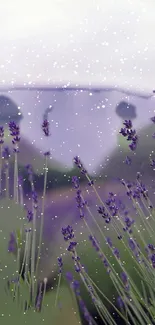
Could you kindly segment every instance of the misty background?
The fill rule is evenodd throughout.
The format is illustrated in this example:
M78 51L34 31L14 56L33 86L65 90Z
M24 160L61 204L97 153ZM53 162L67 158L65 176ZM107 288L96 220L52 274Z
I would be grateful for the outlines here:
M144 97L136 95L130 95L120 91L110 90L75 90L77 89L67 90L58 89L56 90L34 90L28 91L24 90L0 92L0 95L4 95L13 100L17 107L17 115L22 113L23 117L20 123L22 136L30 141L30 143L41 151L51 150L51 157L62 163L62 165L71 168L73 165L72 160L75 155L79 155L89 171L94 172L101 162L106 159L111 152L118 144L118 136L120 128L122 127L123 119L116 114L116 108L122 101L134 105L135 109L136 117L133 121L134 127L138 130L150 123L150 117L155 114L155 97ZM41 126L46 108L53 106L48 116L50 123L50 137L43 136Z

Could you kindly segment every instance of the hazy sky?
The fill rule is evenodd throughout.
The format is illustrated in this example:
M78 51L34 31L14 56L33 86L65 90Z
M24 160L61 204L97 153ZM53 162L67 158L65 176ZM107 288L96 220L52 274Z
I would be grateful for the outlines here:
M83 0L43 0L45 1L31 0L0 0L0 42L1 46L0 57L0 86L29 83L29 85L38 84L46 85L62 83L63 84L87 84L113 85L122 86L126 88L143 90L151 92L155 85L155 44L154 40L155 20L155 0Z

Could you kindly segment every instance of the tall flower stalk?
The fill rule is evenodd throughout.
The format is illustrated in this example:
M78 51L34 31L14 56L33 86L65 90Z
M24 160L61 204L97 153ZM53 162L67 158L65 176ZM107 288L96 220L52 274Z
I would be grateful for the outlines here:
M4 127L2 126L0 126L0 196L2 193L2 154L4 139Z
M87 273L81 263L81 259L78 255L76 248L81 244L73 240L74 234L72 227L63 228L62 232L65 241L69 241L68 250L72 257L75 267L75 271L79 274L81 281L87 290L93 302L97 312L105 325L117 324L115 320L109 312L103 301L107 301L113 310L124 320L125 324L144 325L148 324L153 325L155 312L155 288L154 290L155 280L154 272L155 264L155 246L154 231L155 215L153 205L149 197L147 189L141 180L140 174L138 172L135 183L130 183L124 180L120 180L125 189L128 197L134 206L135 212L138 216L145 230L145 238L142 230L140 230L136 220L132 219L128 212L121 202L118 203L117 194L110 192L106 202L102 199L97 190L94 183L90 178L87 171L84 166L79 157L75 157L74 162L83 175L85 175L89 186L91 186L97 198L99 206L96 211L106 225L102 228L97 218L93 214L83 196L80 188L79 179L75 176L71 179L76 191L76 200L79 211L79 216L83 221L89 233L89 239L107 271L118 296L118 308L108 299L89 275L89 269ZM135 270L135 277L133 278L127 270L126 263L122 258L121 253L113 243L113 239L107 237L106 232L107 226L112 229L115 236L115 243L117 238L119 244L125 249L126 253L133 261L133 266ZM138 143L138 137L135 130L133 130L131 121L125 120L124 125L120 132L129 142L129 148L132 152L136 150ZM96 225L102 237L101 244L96 238L86 220L84 210ZM104 245L108 244L110 256L113 255L116 264L111 263L110 257L104 254ZM142 286L137 285L135 280L137 276ZM92 324L92 320L88 319L88 324ZM128 161L133 161L128 156ZM74 281L72 281L73 286L74 288ZM115 267L118 263L118 268Z
M18 154L19 150L20 134L20 130L19 126L16 125L16 123L11 121L9 124L10 135L12 136L12 140L14 155L15 158L14 163L14 189L13 196L16 203L18 203Z
M110 192L107 198L102 198L94 182L89 175L80 158L76 156L73 162L86 178L88 185L96 196L96 215L92 212L80 186L79 177L73 176L72 182L76 195L76 205L79 211L79 220L83 222L83 229L86 228L88 235L87 239L105 271L114 290L113 300L109 299L98 281L91 277L82 255L78 254L82 243L76 239L73 227L69 225L62 228L61 231L64 241L67 245L67 252L70 256L74 269L74 275L68 272L65 277L77 300L85 321L90 325L97 325L97 321L88 309L87 302L83 300L82 288L84 287L95 308L98 316L104 325L118 325L115 315L127 325L155 325L155 277L154 273L155 265L155 210L149 197L149 193L142 181L140 173L136 174L135 183L123 179L119 180L122 187L131 205L133 205L135 218L130 212L124 203L119 198L116 193ZM18 273L17 278L9 282L9 287L15 301L20 295L23 283L28 286L29 296L25 303L25 311L32 309L41 312L46 292L48 279L46 277L40 282L38 276L39 263L41 258L45 209L45 204L48 170L48 159L50 151L44 153L45 160L44 171L44 182L41 206L41 215L39 233L39 238L37 238L37 225L38 199L33 178L33 170L31 165L27 166L28 177L31 185L31 194L32 208L27 213L23 228L11 233L8 245L9 254L17 254L17 265ZM23 193L21 189L22 184L18 174L18 156L20 136L19 128L13 121L9 125L15 158L14 163L14 187L13 198L15 202L24 205ZM119 133L128 141L131 155L136 151L139 138L130 121L125 120ZM60 287L63 276L65 262L61 256L57 258L59 278L55 301L55 306L58 305ZM9 177L8 170L10 153L6 147L1 153L6 166L6 196L9 197ZM49 123L46 119L42 125L44 136L49 137ZM132 157L127 156L125 162L128 166L132 164ZM3 128L0 128L1 148L3 144ZM98 231L97 236L89 221L92 221ZM150 168L155 167L155 160L151 159ZM130 273L131 269L127 263L132 263L134 272ZM109 235L109 230L112 230L112 236ZM155 116L151 121L155 124Z
M45 159L45 166L44 171L45 169L44 178L44 184L43 189L42 202L41 215L40 232L39 239L38 254L36 268L36 273L38 270L39 262L40 258L42 242L43 229L44 223L44 216L45 202L46 190L47 184L48 166L48 157L50 156L50 152L48 151L44 153ZM45 136L45 137L49 137L50 134L49 129L49 122L48 120L44 120L42 125L42 129Z

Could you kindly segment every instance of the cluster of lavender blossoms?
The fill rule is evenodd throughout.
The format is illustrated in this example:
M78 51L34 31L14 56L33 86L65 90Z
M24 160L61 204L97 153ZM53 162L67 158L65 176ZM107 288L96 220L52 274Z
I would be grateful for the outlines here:
M25 285L26 284L29 295L24 298L23 294L24 312L27 312L28 310L41 311L42 306L46 290L47 282L47 278L44 278L41 283L38 279L38 271L41 255L42 238L44 215L44 202L46 194L46 188L48 168L48 158L50 154L49 151L44 153L45 159L44 186L42 200L41 219L39 233L39 246L36 235L38 204L38 196L35 190L33 175L33 169L31 165L24 166L27 171L28 179L31 185L31 195L32 209L27 209L24 203L22 184L23 186L23 180L19 172L18 163L18 155L20 148L19 144L20 142L20 127L13 121L11 121L8 126L12 140L12 152L14 156L14 183L13 196L10 192L9 175L9 168L11 152L9 148L4 146L5 143L4 138L4 130L3 126L0 126L0 188L2 197L13 200L22 207L27 210L25 220L24 218L22 228L15 231L11 232L8 244L8 253L16 256L18 261L21 261L19 268L16 272L16 277L7 280L7 287L12 297L13 301L18 300L20 294L22 297L22 291ZM42 130L45 136L49 136L49 123L46 119L42 125ZM2 170L5 170L5 188L2 192Z
M116 294L114 298L111 302L98 285L99 281L95 283L82 263L81 256L78 256L77 249L80 245L80 241L73 241L74 237L74 229L69 225L61 230L64 240L68 242L68 251L74 264L75 273L80 277L78 281L74 279L73 274L67 273L67 278L78 300L83 302L79 306L84 317L88 324L99 324L91 316L82 298L80 291L80 287L85 287L96 309L96 313L102 324L112 325L123 324L144 325L148 324L152 325L155 324L155 275L154 271L155 267L155 210L152 203L149 198L149 193L141 179L142 175L137 171L135 182L126 181L121 179L120 182L123 186L130 203L133 207L133 216L123 202L121 202L115 193L110 192L109 197L105 200L100 196L95 185L94 181L90 179L88 173L79 157L74 157L74 163L81 172L85 176L89 186L91 186L96 196L98 202L96 210L99 218L103 219L103 227L101 227L101 223L91 211L87 202L84 198L80 186L79 178L75 176L71 179L76 193L76 202L79 209L79 217L83 222L89 233L88 239L92 245L92 249L96 250L96 255L102 262L109 276L109 280L115 289ZM124 127L119 132L130 142L129 147L131 151L135 151L138 144L138 137L135 130L133 130L131 121L125 120ZM98 240L87 222L86 214L96 225L103 240ZM107 233L105 229L112 229L114 235L112 238L106 236ZM127 164L131 164L131 157L126 157ZM127 265L129 257L132 264L128 269ZM125 250L127 258L126 262L124 260L123 250ZM107 244L109 249L109 255L105 249ZM151 122L155 123L155 117L153 117ZM134 272L130 273L129 269L133 268ZM116 321L116 315L119 317Z
M73 273L69 271L64 275L64 264L63 255L58 257L56 262L58 267L58 283L56 297L56 305L63 275L68 283L75 296L82 315L86 322L90 325L98 325L98 319L105 325L115 325L119 324L140 325L155 325L155 210L149 197L149 193L142 181L140 173L137 173L135 182L131 182L121 179L120 182L129 201L130 205L132 204L134 213L133 216L123 202L118 199L117 194L110 192L106 200L100 196L95 185L95 181L91 179L80 158L76 156L73 161L75 165L86 178L87 184L96 195L97 200L96 209L96 216L92 213L88 203L85 199L80 184L80 179L76 176L72 177L72 182L76 195L75 199L77 207L79 211L79 220L87 230L88 234L88 241L91 245L91 249L96 254L96 258L100 261L109 279L109 283L113 286L115 293L113 300L109 300L104 291L100 289L99 281L94 281L90 275L91 272L84 263L83 256L78 253L80 246L82 252L82 243L76 239L74 228L70 225L65 226L60 230L64 241L67 246L67 252L73 264ZM44 185L43 190L41 210L41 217L39 237L39 245L37 245L36 231L38 204L38 198L35 188L33 177L33 170L31 165L26 166L28 178L31 185L31 196L32 208L27 210L26 218L23 229L20 229L20 240L16 233L11 232L8 247L8 252L19 256L22 246L24 249L23 259L16 279L10 279L7 283L14 301L19 291L22 290L22 281L27 284L29 292L29 297L25 299L25 311L32 309L40 312L42 309L48 279L46 278L41 282L38 281L38 270L41 257L42 239L44 219L44 211L46 191L48 167L47 168L50 151L44 153L45 161ZM20 136L20 128L13 122L9 122L9 128L12 139L14 159L14 189L13 198L16 203L23 205L22 184L18 169L18 159ZM6 197L10 197L7 171L9 166L10 152L9 148L4 147L4 129L0 126L0 148L1 152L0 167L0 177L2 174L2 163L5 162L6 174ZM130 142L129 147L132 152L136 150L138 143L138 136L132 126L132 122L125 120L124 126L119 132ZM84 287L95 308L98 318L94 318L87 305L87 301L84 301L82 291L83 286ZM87 222L88 218L92 220L98 230L100 237L100 241L92 229ZM49 128L49 123L46 119L42 125L43 132L46 137L50 135ZM131 274L128 267L128 257L132 263L133 271ZM131 164L131 158L127 156L126 163ZM107 235L107 230L111 229L113 236ZM150 166L155 167L154 161L153 159ZM155 123L155 117L153 117L151 122ZM146 231L144 236L141 229L141 228ZM123 252L127 257L125 262ZM91 260L91 251L89 252ZM14 285L12 289L12 281Z

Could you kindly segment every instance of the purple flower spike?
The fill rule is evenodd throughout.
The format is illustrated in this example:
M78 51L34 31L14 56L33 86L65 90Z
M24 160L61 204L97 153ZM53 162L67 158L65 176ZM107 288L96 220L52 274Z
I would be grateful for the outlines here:
M80 185L79 184L79 180L77 176L73 176L72 179L72 183L75 189L79 189Z
M10 134L13 138L12 142L15 147L14 150L14 152L19 152L18 148L18 144L20 141L20 130L19 125L18 127L14 121L11 121L9 124L9 126Z
M82 311L85 319L88 323L88 325L93 325L93 322L90 314L87 308L86 307L84 302L82 301L84 300L80 300L79 304Z
M151 159L150 164L151 167L155 168L155 160L153 159Z
M111 240L110 237L107 237L106 240L108 245L112 248L113 245Z
M5 160L8 160L10 157L10 152L9 147L5 147L3 150L2 155Z
M16 239L14 232L11 232L10 235L10 239L8 245L8 252L13 253L17 252L16 251L17 246Z
M136 248L136 246L132 238L130 238L128 242L129 244L130 249L134 252Z
M118 249L116 248L114 248L113 253L119 260L120 258L120 254Z
M37 210L38 204L38 197L36 192L34 190L32 193L32 198L35 210L36 208Z
M155 254L152 254L151 257L152 267L155 268Z
M59 269L59 273L61 273L62 272L63 262L61 257L59 257L57 258Z
M75 156L73 160L74 164L79 168L82 174L86 175L87 173L87 171L84 167L81 161L78 156Z
M70 242L68 249L69 252L73 252L74 253L75 248L77 244L77 242Z
M74 238L74 234L73 229L72 227L68 225L66 228L62 228L62 230L61 230L63 237L64 235L64 240L67 241L72 240Z
M49 129L49 122L47 119L43 121L42 128L44 134L47 138L50 134Z
M151 116L151 120L155 125L155 116L153 116L152 118Z
M132 121L130 120L125 120L123 124L124 124L125 128L130 130L132 127Z
M76 296L80 296L80 285L79 281L75 280L74 280L72 284L72 287L76 295Z
M95 249L98 253L100 250L98 243L96 239L96 238L91 235L89 235L89 240L91 241L92 245Z
M39 290L39 292L36 298L36 305L35 306L37 311L41 311L42 304L43 296L42 290Z
M127 133L126 128L120 128L122 129L118 132L121 134L125 137L127 136Z
M119 308L122 309L124 307L124 303L121 297L119 296L117 299L117 303Z
M70 284L73 280L73 277L72 273L68 272L66 273L66 277L69 283L70 281Z
M126 273L124 272L122 272L121 275L121 279L124 285L126 290L128 291L130 287L128 282L128 278Z
M135 151L137 147L138 137L136 134L136 131L132 129L132 124L131 120L124 120L126 121L122 124L124 124L125 128L121 128L120 133L121 134L125 137L127 137L127 141L132 141L130 145L129 144L129 148L133 151Z
M28 209L27 218L28 222L31 222L33 219L33 212L29 210Z
M131 161L132 162L130 157L128 156L126 156L125 162L127 165L131 165Z
M50 151L46 151L44 154L44 156L45 156L49 157L50 155Z
M28 164L25 166L27 170L28 176L29 181L32 182L33 180L33 170L32 165Z
M153 252L155 250L155 246L152 244L148 244L148 249Z
M4 142L3 137L4 139L4 127L2 126L0 126L0 144L3 144Z

